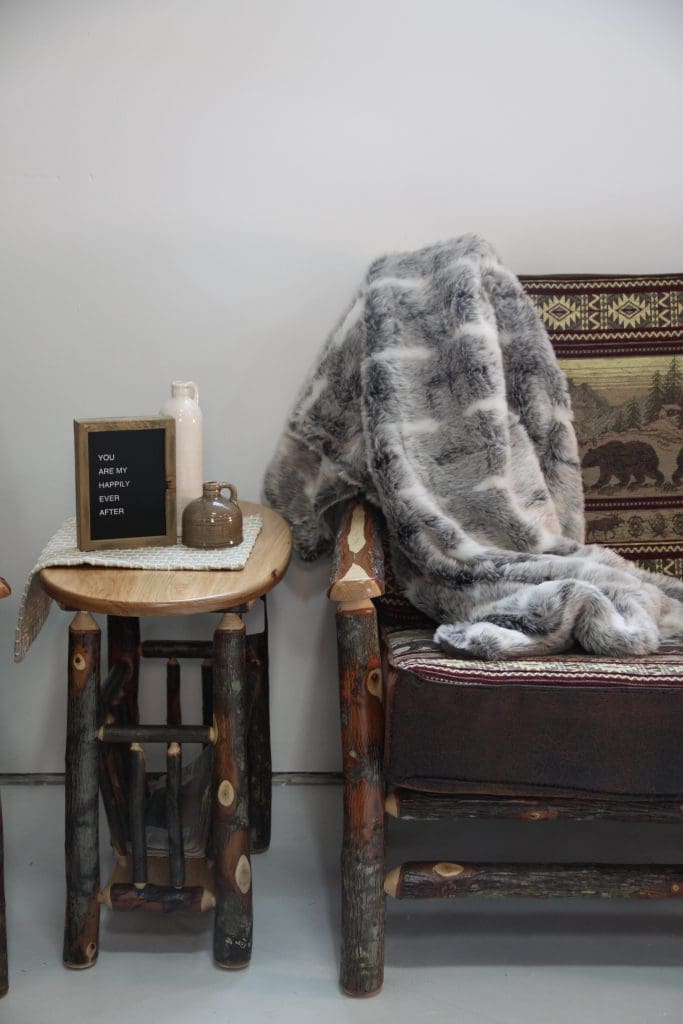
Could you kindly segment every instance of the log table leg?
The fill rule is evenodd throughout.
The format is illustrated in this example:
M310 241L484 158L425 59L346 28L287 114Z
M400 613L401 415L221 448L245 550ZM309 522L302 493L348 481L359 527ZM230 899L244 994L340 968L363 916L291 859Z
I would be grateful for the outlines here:
M243 968L250 962L252 941L252 893L249 836L249 803L246 742L247 716L245 629L241 617L235 613L227 613L223 617L214 635L214 662L213 703L216 738L214 758L213 846L215 853L216 902L214 930L214 959L219 966L229 969Z
M201 664L202 709L202 721L204 725L211 726L213 721L213 659L204 659Z
M6 994L8 990L8 971L7 948L6 919L4 885L4 849L3 832L2 805L0 801L0 997Z
M140 655L140 632L139 619L135 617L111 616L107 617L108 665L110 670L115 664L125 664L130 671L123 687L121 697L114 705L106 720L106 724L131 725L139 722L138 698ZM128 821L129 811L130 765L125 748L117 745L102 745L100 753L100 769L104 803L108 821L112 846L122 858L127 855L127 844L130 838Z
M379 990L383 982L385 901L384 888L384 791L382 769L384 726L376 610L369 599L361 602L341 604L337 611L337 626L344 781L344 825L342 855L342 928L341 985L348 994L359 996L369 995Z
M123 698L117 709L118 713L115 719L121 724L137 724L139 720L138 700L140 653L140 631L139 618L133 617L109 616L107 618L108 651L108 664L110 669L113 664L124 662L130 666L130 673L123 690Z
M271 804L272 770L270 734L268 636L268 627L266 598L263 597L264 627L262 632L247 637L246 660L248 693L251 704L248 738L249 788L249 813L252 852L263 852L269 847L271 834Z
M133 881L136 887L143 887L147 882L147 857L145 823L146 775L145 753L142 746L136 742L132 742L129 748L130 772L130 833L132 853Z
M69 632L69 647L65 795L65 841L67 893L63 956L65 965L72 968L91 967L97 959L99 924L99 892L98 802L99 798L97 721L99 701L100 629L91 616L84 612L78 612L72 621Z

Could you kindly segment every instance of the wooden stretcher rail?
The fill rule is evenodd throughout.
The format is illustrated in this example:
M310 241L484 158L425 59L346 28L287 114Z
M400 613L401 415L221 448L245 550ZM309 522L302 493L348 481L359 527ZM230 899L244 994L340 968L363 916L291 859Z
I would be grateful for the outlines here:
M105 743L153 743L157 742L170 743L215 743L214 728L201 725L170 726L166 725L132 725L128 726L114 725L104 725L98 731L98 739Z
M544 821L564 820L581 821L609 820L626 822L679 823L683 821L683 804L679 801L655 801L555 798L523 799L426 794L399 788L386 796L385 809L392 817L402 820L429 821L475 819Z
M646 865L642 866L595 864L470 864L440 861L436 862L409 862L393 869L386 875L384 887L386 893L398 899L424 898L505 897L563 898L567 897L659 899L683 897L683 865Z
M131 884L116 884L110 886L101 899L110 909L121 911L139 911L167 913L179 910L202 912L215 906L215 897L204 888L197 886L189 886L180 888L147 884L141 888Z
M213 657L213 643L209 641L183 641L161 640L148 640L141 643L141 656L148 658L195 658L204 659Z

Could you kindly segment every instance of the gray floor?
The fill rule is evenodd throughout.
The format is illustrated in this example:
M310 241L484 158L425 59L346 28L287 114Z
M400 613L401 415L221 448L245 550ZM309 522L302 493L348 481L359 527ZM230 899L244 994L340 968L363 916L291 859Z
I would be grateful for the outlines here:
M215 969L211 959L211 915L163 918L103 913L98 964L91 970L71 973L61 967L63 802L62 786L4 785L2 795L5 818L6 874L10 948L10 994L0 1002L1 1024L57 1024L82 1020L133 1023L166 1020L199 1024L219 1021L376 1022L441 1021L457 1024L565 1024L613 1021L628 1024L683 1020L683 906L667 903L487 901L388 903L385 987L379 997L353 1001L339 993L337 982L338 916L338 852L341 806L340 787L333 785L277 785L274 790L274 840L269 852L254 859L255 954L247 971L230 973ZM478 824L458 833L433 825L428 855L450 859L499 858L503 838L508 842L507 858L529 856L529 828L544 857L583 858L597 842L602 860L638 858L680 860L681 830L661 827L655 831L656 846L639 827L589 826L581 831L557 824L538 826ZM416 836L405 824L392 830L396 860L419 853ZM103 874L109 866L109 852L103 843Z

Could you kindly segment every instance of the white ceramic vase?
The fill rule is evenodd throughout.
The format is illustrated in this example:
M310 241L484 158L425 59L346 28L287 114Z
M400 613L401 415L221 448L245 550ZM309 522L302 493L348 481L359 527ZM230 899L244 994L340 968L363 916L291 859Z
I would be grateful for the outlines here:
M198 403L198 387L193 381L173 381L171 385L171 396L163 405L160 411L162 415L171 417L175 420L176 468L176 528L178 538L182 536L182 517L185 507L192 501L202 495L203 479L203 415Z

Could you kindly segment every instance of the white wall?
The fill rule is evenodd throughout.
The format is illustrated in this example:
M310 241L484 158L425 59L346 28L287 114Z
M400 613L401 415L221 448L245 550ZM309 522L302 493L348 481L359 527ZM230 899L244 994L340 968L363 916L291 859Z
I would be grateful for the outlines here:
M515 271L667 271L683 267L683 205L681 201L683 4L676 0L461 0L115 0L3 0L0 10L0 342L2 354L0 568L15 592L0 607L0 772L56 771L63 767L66 615L56 609L23 664L11 665L11 637L23 580L50 532L73 510L72 418L156 412L173 377L199 381L206 426L206 476L235 480L243 497L258 498L263 471L296 388L371 258L388 249L415 247L472 229L487 236ZM332 611L323 597L327 568L294 565L272 599L272 703L275 767L280 770L335 770L339 760ZM208 635L215 619L199 623Z

